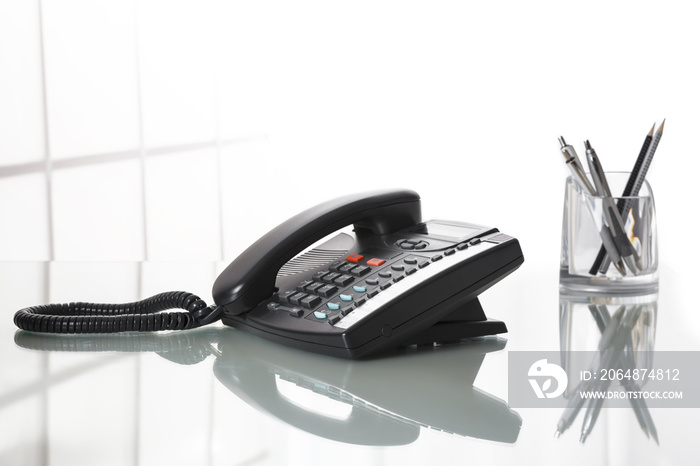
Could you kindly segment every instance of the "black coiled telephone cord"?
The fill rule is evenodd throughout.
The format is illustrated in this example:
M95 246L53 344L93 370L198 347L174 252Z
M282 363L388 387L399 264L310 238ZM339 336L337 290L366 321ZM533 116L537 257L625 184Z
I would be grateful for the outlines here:
M214 305L208 306L202 299L191 293L179 291L172 291L158 294L143 300L124 304L78 303L38 305L17 311L14 317L15 324L22 330L44 333L80 334L91 333L146 332L168 330L182 330L200 327L220 319L224 308ZM175 308L183 309L188 312L160 312Z

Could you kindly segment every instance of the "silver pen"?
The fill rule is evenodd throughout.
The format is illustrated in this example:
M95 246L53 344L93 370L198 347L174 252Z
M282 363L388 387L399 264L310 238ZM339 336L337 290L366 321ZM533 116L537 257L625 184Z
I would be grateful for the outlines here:
M565 161L571 172L573 179L577 180L586 190L593 197L596 193L595 189L586 176L584 169L574 148L574 147L566 143L562 135L558 139L561 145L560 149L565 158Z
M631 243L624 230L624 225L622 219L612 196L603 168L595 151L587 139L585 143L587 158L592 177L598 194L602 199L604 215L615 244L622 259L627 266L634 275L638 275L641 267L639 256Z
M565 158L565 161L572 174L572 179L576 180L590 196L596 196L596 190L588 179L577 154L573 146L566 144L563 136L559 136L559 141L561 145L560 149ZM608 226L602 225L599 232L603 245L611 260L621 275L625 276L626 272L620 256L614 243L613 238ZM586 203L592 217L595 219L595 215L592 206Z

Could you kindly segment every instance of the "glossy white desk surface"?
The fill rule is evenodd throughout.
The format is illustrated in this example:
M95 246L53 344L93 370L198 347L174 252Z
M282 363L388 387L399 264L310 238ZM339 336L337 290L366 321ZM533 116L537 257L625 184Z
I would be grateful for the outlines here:
M210 287L223 263L0 263L0 465L276 465L535 464L539 465L584 464L700 464L700 455L696 443L700 409L650 409L661 445L644 436L631 409L604 409L586 444L579 443L581 418L558 439L553 436L561 411L556 409L515 409L508 406L508 351L525 350L559 351L562 338L557 268L540 269L526 261L522 268L481 296L486 315L506 321L510 332L503 336L447 346L411 349L367 361L347 361L290 349L226 327L216 325L187 332L119 336L37 337L16 330L11 320L16 309L40 303L77 301L126 302L168 290L189 290L210 301ZM699 313L690 288L673 269L661 269L661 289L655 311L652 345L657 350L700 350ZM591 316L573 315L562 333L581 350L594 338Z

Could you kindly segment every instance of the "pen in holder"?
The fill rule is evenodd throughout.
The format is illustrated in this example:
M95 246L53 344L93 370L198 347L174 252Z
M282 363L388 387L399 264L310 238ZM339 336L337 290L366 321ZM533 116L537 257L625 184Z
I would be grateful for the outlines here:
M649 184L645 181L637 196L619 197L592 196L576 181L568 177L566 183L561 242L560 285L562 292L581 293L631 293L635 294L652 293L658 291L658 263L656 221L653 193ZM606 175L612 193L622 192L630 173L610 172Z

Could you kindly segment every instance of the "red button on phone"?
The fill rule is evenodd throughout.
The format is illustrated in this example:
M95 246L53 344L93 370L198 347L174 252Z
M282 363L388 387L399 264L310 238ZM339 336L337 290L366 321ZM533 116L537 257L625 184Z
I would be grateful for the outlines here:
M376 258L374 258L367 261L367 264L371 266L379 266L385 263L385 260Z
M348 256L347 256L346 260L349 262L357 263L364 259L364 256L357 254L352 254Z

